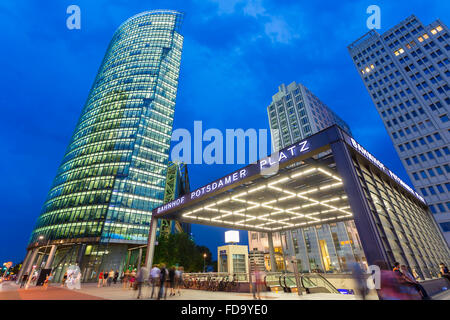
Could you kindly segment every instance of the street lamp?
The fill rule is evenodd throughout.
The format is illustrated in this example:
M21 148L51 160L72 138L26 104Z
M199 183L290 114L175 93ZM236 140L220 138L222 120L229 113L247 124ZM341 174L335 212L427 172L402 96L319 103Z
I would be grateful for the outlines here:
M205 260L207 256L207 255L205 252L203 255L204 261L204 266L203 271L205 274L206 271Z

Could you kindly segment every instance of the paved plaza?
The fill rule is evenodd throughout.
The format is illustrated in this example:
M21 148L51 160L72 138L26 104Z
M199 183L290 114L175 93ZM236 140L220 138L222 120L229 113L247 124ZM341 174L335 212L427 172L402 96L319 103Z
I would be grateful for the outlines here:
M17 284L8 281L0 285L0 300L137 300L137 290L125 289L119 284L108 287L102 287L98 288L96 284L90 283L82 284L81 290L70 290L55 284L50 285L46 290L41 287L30 286L28 290L21 288ZM252 294L241 292L214 292L201 290L181 289L181 295L171 296L167 296L167 300L253 300ZM325 293L305 294L300 296L296 293L274 292L263 292L261 295L261 300L359 300L359 296L351 295ZM450 289L433 297L433 300L450 300ZM156 299L150 299L151 287L145 286L142 291L143 295L142 299L151 301Z
M41 287L32 286L26 290L11 282L6 282L1 285L0 294L0 300L137 300L137 290L125 289L119 284L108 287L104 287L98 288L96 284L91 283L83 284L81 290L70 290L55 284L49 286L46 290ZM167 300L252 300L253 296L249 293L227 292L215 292L200 290L182 289L181 294L171 297L167 296ZM355 300L355 296L351 295L329 294L323 293L298 296L296 293L272 292L261 293L261 300ZM143 300L150 300L151 288L145 285L143 292Z

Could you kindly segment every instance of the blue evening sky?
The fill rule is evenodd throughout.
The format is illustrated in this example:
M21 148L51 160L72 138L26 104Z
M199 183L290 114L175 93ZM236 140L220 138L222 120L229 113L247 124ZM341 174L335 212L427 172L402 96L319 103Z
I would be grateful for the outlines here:
M299 82L305 85L349 124L356 139L402 178L409 181L380 118L347 52L347 45L367 32L366 21L366 7L376 3L381 9L381 32L385 31L413 13L426 25L438 18L449 24L450 2L417 0L387 1L364 0L358 1L311 1L297 0L271 1L207 0L157 1L118 0L24 1L18 0L0 2L0 29L2 33L0 56L0 104L2 111L0 130L1 155L0 160L1 186L0 261L21 261L30 235L71 136L109 42L116 28L128 18L143 11L154 9L173 9L186 12L183 26L184 44L175 117L174 128L193 128L193 120L202 120L204 129L249 128L268 128L266 108L281 83ZM191 188L197 188L240 167L228 165L191 165L189 169ZM216 247L224 242L223 229L193 225L194 238L198 244L206 245L216 254ZM66 26L66 7L76 3L81 9L81 30L68 30ZM241 232L241 237L246 238L246 233Z

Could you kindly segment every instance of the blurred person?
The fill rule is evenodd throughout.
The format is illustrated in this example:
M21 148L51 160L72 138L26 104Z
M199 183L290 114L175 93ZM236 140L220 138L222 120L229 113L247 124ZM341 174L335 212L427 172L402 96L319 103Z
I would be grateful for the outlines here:
M417 272L415 268L412 268L412 275L413 275L415 280L419 280L420 278L420 277Z
M49 284L53 278L53 276L51 274L51 273L47 275L45 281L44 279L43 288L45 290L47 290Z
M164 263L161 264L160 273L160 288L159 292L158 297L157 299L160 300L163 296L164 293L164 299L166 299L167 293L167 289L166 291L164 287L168 276L168 272Z
M115 273L113 269L112 268L108 274L107 285L110 286L111 286Z
M176 286L175 290L178 291L179 296L181 296L181 288L183 281L183 268L184 267L180 266L176 268L175 275L175 280Z
M144 266L138 270L138 271L136 275L136 289L138 290L137 299L140 299L142 291L142 287L145 282L148 278L148 269Z
M22 277L21 281L20 288L23 288L25 285L27 281L28 277L28 273L25 273Z
M168 274L168 290L170 287L170 296L175 296L175 266L173 266L169 269Z
M252 288L253 298L256 299L261 299L259 290L258 285L259 279L258 268L256 267L254 271L252 273Z
M402 273L403 278L405 282L416 289L421 295L423 300L429 299L431 299L430 298L423 286L418 282L416 280L409 272L406 266L407 265L400 265L400 270Z
M119 272L117 269L114 273L113 279L113 283L116 284L119 276Z
M361 265L357 262L355 261L349 264L349 266L356 283L356 290L358 295L361 296L362 300L365 300L368 293L367 280L367 275L361 267Z
M123 287L123 289L126 289L128 284L129 276L129 270L125 270L127 271L124 271L121 279Z
M157 297L159 293L157 292L155 292L155 287L158 287L160 282L160 270L158 266L159 265L154 264L153 267L150 272L150 276L152 289L151 297L150 297L152 300L154 293L155 295L155 297Z
M99 289L102 285L103 287L103 272L102 270L99 274L98 281L98 287Z
M446 278L449 282L450 280L450 275L449 270L445 264L444 263L440 263L440 269L439 273L441 277Z
M387 263L384 261L376 261L374 264L380 267L380 288L377 290L380 300L402 300L404 295L399 291L400 285L399 281L400 277L398 274L400 272L399 269L397 274L397 271L389 270Z
M401 276L400 265L400 263L398 262L394 262L394 264L393 271L400 276Z
M67 271L66 271L63 277L61 286L63 287L65 284L67 280L68 276Z
M133 289L134 284L136 281L136 269L132 269L134 270L131 270L130 275L128 278L129 285L128 287L129 289Z
M257 277L256 278L256 285L257 289L258 299L261 300L261 298L260 294L263 290L264 284L265 273L262 269L258 269L256 272Z
M132 289L135 284L136 278L136 269L133 269L130 274L129 281L129 288Z
M103 286L106 286L107 285L108 277L109 275L107 270L104 270L103 273Z

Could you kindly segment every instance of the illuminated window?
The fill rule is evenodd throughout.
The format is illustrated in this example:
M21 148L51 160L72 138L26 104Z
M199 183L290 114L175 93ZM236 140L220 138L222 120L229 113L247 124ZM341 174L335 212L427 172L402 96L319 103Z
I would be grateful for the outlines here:
M437 30L436 29L432 29L431 32L434 36L437 32Z
M419 37L418 40L419 42L423 42L423 38L421 37Z
M364 74L369 72L374 69L374 65L372 63L369 68L369 66L364 69L361 70L361 73Z
M402 48L401 48L393 53L397 56L403 53L404 53L404 49Z
M443 29L440 25L436 27L436 30L439 32L443 30Z

